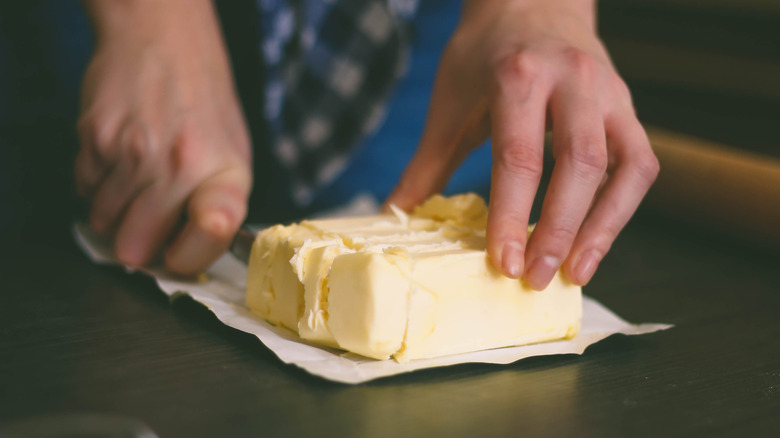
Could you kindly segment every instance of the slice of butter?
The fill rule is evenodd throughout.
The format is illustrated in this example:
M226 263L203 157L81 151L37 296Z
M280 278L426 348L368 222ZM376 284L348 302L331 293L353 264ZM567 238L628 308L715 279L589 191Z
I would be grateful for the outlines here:
M397 209L394 215L307 221L287 226L278 225L264 230L255 241L249 263L247 303L251 311L272 323L297 332L302 339L377 359L395 358L398 362L488 349L570 338L578 332L581 318L581 288L566 281L558 272L545 291L533 291L521 281L505 277L492 266L485 249L485 229L487 210L483 200L474 194L450 197L434 196L408 216Z

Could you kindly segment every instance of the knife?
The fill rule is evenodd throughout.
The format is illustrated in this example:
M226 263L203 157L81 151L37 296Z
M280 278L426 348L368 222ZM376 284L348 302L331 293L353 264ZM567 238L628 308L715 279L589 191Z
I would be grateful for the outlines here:
M239 229L230 246L229 250L231 254L244 263L248 264L250 253L257 233L245 225Z

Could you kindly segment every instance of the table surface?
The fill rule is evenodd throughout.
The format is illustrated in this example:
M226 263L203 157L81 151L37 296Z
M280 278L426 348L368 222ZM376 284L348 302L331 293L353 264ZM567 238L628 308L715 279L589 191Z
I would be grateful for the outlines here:
M186 298L170 303L149 278L91 264L66 237L49 243L2 248L0 314L0 424L56 414L117 414L144 422L160 436L306 436L325 433L336 436L637 436L777 436L780 431L780 296L778 260L742 245L647 220L628 225L586 292L632 322L673 322L675 329L636 337L614 336L591 347L584 354L534 358L506 366L473 364L421 371L352 387L325 381L281 362L255 338L222 325L206 309Z

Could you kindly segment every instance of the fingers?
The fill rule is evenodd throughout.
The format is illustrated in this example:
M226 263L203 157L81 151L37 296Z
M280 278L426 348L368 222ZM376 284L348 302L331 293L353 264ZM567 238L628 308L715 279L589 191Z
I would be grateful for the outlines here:
M76 157L74 164L75 185L77 194L84 198L91 198L95 191L100 181L104 178L105 172L105 168L98 164L90 148L83 146L82 147Z
M186 208L187 218L183 228L175 237L165 254L165 264L170 271L185 275L192 275L203 271L226 250L245 217L251 182L244 172L228 171L207 180L193 190L184 186L168 185L158 182L144 190L132 203L125 216L115 238L115 251L120 261L131 266L147 265L151 260L169 240L179 223Z
M497 269L512 278L519 278L524 271L524 254L526 246L528 219L541 176L545 123L546 89L537 79L534 66L525 62L523 58L513 58L498 67L494 84L490 93L490 114L493 157L492 179L487 230L487 251Z
M229 172L217 176L204 183L194 191L187 204L188 219L182 231L165 254L166 265L171 271L186 275L192 275L203 271L227 249L246 215L250 183L238 172Z
M105 236L111 235L126 209L135 196L152 181L152 174L151 163L153 163L151 138L145 131L138 129L136 125L128 124L123 129L119 137L118 144L114 146L123 151L122 156L106 178L101 182L92 200L92 206L90 214L90 223L94 231Z
M142 187L138 182L134 181L137 165L126 160L120 163L99 186L92 200L89 218L89 222L93 230L100 235L109 236L113 234L118 221L126 208Z
M114 248L118 259L125 264L133 266L147 265L167 245L172 244L165 253L166 267L177 274L192 275L206 269L229 245L233 236L244 219L251 185L251 173L247 164L236 161L231 165L214 169L211 157L205 150L204 140L178 140L167 165L148 170L124 171L125 166L118 166L105 185L105 198L101 193L94 203L106 200L106 207L93 206L96 216L121 218L115 235ZM119 199L124 196L129 202L124 203ZM187 220L178 231L185 215ZM138 194L129 187L132 183ZM117 199L108 201L112 194ZM127 186L122 186L123 178ZM153 176L153 180L144 176Z
M114 247L117 257L122 263L132 266L140 266L147 265L166 242L168 237L181 220L182 211L188 192L187 187L183 187L165 179L159 179L142 191L130 204L119 226L115 236Z
M166 255L167 265L172 271L189 275L203 270L226 249L245 216L251 183L250 159L240 144L226 146L220 137L214 138L191 126L182 127L174 137L159 130L152 134L153 126L145 119L127 118L115 138L106 137L96 141L91 135L95 129L84 129L85 145L76 164L85 194L92 199L90 221L94 231L107 236L113 236L115 253L120 261L131 266L148 265L168 243L174 243ZM188 222L181 224L186 210L189 216Z
M545 196L540 218L530 239L525 257L526 265L524 276L528 285L537 290L546 288L568 254L607 168L607 150L602 111L596 101L587 97L587 88L578 86L556 91L551 97L550 104L553 121L553 150L555 165L547 192Z
M658 160L655 158L644 130L633 114L628 112L619 116L608 118L605 126L611 149L615 155L615 169L580 230L563 267L567 275L576 284L584 285L589 282L600 262L611 246L618 234L628 222L659 172Z
M75 179L77 193L84 198L91 198L108 173L112 164L105 158L100 158L100 151L105 151L114 141L115 120L108 118L104 121L96 121L90 117L84 117L78 121L77 129L80 141L80 149L74 164Z

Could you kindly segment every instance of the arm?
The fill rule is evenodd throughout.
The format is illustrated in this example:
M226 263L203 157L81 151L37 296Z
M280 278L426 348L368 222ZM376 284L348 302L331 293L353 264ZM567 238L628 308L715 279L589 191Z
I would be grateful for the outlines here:
M572 282L586 284L621 229L626 225L658 173L658 165L644 130L636 118L629 91L615 69L596 34L595 3L591 0L466 0L462 19L441 60L425 129L417 152L388 201L407 209L443 188L451 174L472 149L480 145L489 134L492 138L493 160L491 194L487 234L488 252L494 265L508 277L524 277L534 289L544 289L561 265ZM555 165L538 224L530 240L525 237L530 211L539 184L546 126L552 130Z
M94 24L97 40L95 52L83 79L81 112L78 128L81 146L76 162L76 181L79 194L91 200L90 223L96 232L113 237L117 256L126 264L140 266L149 263L160 250L164 250L166 267L183 274L192 274L203 270L226 249L245 216L252 177L250 141L233 85L229 63L213 8L209 0L90 0L85 3Z

